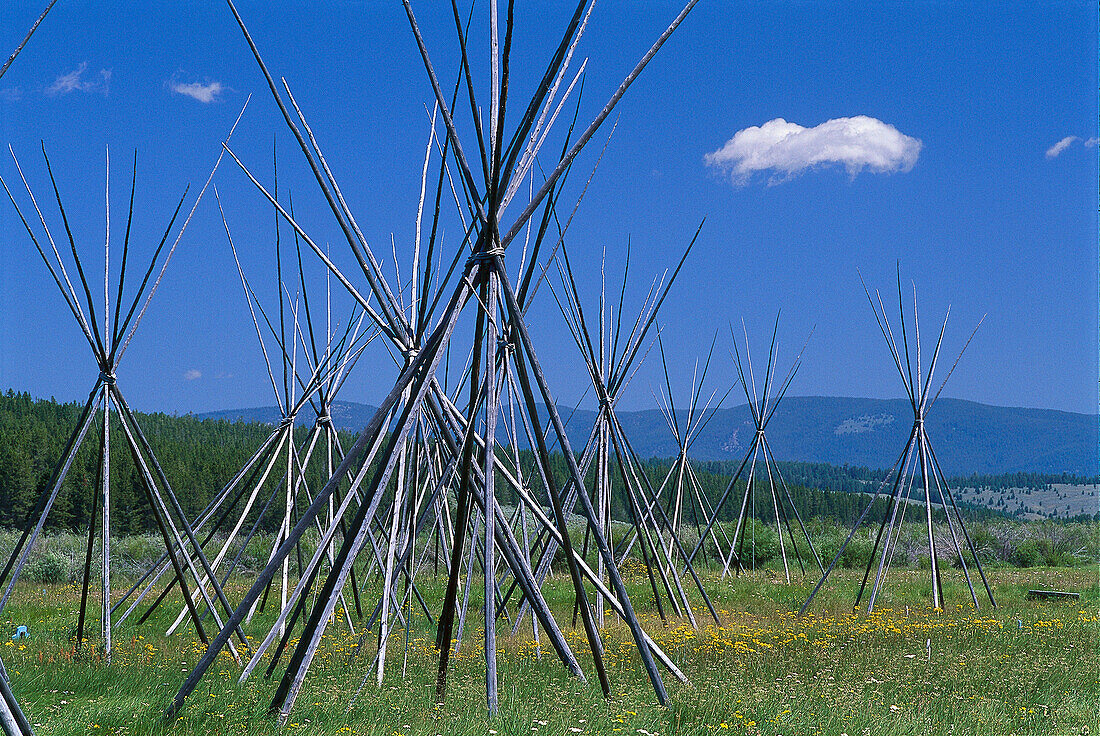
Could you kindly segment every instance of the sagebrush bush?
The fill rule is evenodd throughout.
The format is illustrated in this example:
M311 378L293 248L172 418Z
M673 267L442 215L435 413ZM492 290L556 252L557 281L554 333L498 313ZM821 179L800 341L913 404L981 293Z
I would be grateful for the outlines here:
M780 558L780 548L778 535L774 529L762 522L756 521L747 525L744 534L746 540L744 553L745 561L751 563L754 559L757 565L761 565L774 559ZM793 556L791 550L787 549L788 556Z
M22 572L22 579L28 582L43 584L58 584L71 582L70 560L61 554L53 550L48 550L29 559Z

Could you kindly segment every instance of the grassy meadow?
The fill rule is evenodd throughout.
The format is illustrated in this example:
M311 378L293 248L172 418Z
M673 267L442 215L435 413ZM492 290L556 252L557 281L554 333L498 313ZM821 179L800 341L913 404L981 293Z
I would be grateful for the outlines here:
M613 694L603 699L581 627L569 628L572 593L567 574L550 579L546 592L588 677L587 683L568 676L542 634L542 649L533 643L530 627L514 638L503 624L499 629L500 715L490 720L486 714L477 588L472 591L468 621L442 706L434 703L434 629L415 608L406 650L404 628L392 632L383 686L377 687L373 673L355 698L375 652L375 635L367 636L361 648L339 615L329 631L285 729L290 733L407 736L414 734L849 734L1100 734L1100 630L1096 567L997 569L989 571L999 608L974 611L960 573L944 571L946 611L929 609L928 571L917 568L893 570L872 616L851 609L860 571L837 570L803 618L795 613L816 579L805 578L788 587L772 569L721 580L711 572L705 581L721 619L715 624L696 594L697 631L682 618L661 623L642 570L628 571L628 587L649 632L690 679L685 685L662 669L672 704L659 707L626 628L609 615L603 637ZM5 632L27 624L31 637L13 642L6 632L0 648L16 694L39 734L265 734L280 730L266 711L274 686L259 667L248 682L237 684L238 666L224 653L172 723L164 722L163 711L204 648L192 631L166 638L163 633L179 608L165 606L140 627L128 621L117 629L110 665L98 654L95 635L81 655L70 644L80 598L78 585L33 583L21 581L2 618ZM1080 591L1080 601L1038 602L1024 599L1030 588ZM418 579L430 604L441 596L441 583L427 573ZM250 624L250 635L262 637L270 608ZM238 597L248 581L231 583Z

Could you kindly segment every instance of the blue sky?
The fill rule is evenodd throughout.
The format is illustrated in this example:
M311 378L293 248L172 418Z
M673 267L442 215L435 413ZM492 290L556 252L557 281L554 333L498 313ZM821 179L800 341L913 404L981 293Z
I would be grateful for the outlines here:
M726 390L734 380L728 324L745 319L754 355L762 358L775 314L780 309L780 366L786 366L816 324L791 394L898 397L903 391L856 274L891 300L899 261L907 295L914 281L926 342L951 304L944 349L953 358L983 314L988 314L944 394L989 403L1095 413L1097 389L1097 11L1094 3L739 3L702 1L643 74L578 163L562 201L577 198L606 141L600 162L566 241L589 306L598 296L601 252L613 285L629 239L633 262L627 305L641 303L653 275L672 265L704 216L707 222L660 319L676 391L684 394L717 329L720 337L707 389ZM200 189L248 93L254 94L231 146L265 182L270 182L273 144L278 152L281 190L290 192L303 222L343 265L351 260L227 8L218 4L158 7L60 0L0 84L0 140L12 146L49 218L55 213L38 143L45 142L82 251L102 282L104 161L110 148L113 240L120 244L133 150L139 149L134 249L147 256L187 182ZM391 239L406 275L432 94L399 3L331 3L323 9L242 2L240 10L275 76L286 76L373 248L392 269ZM118 374L134 407L182 413L274 402L212 192L207 192ZM90 353L6 198L0 204L0 386L71 401L85 396L96 376ZM679 8L670 3L630 4L600 2L577 53L588 61L579 119L588 121ZM233 162L225 161L214 180L246 269L265 305L276 303L271 211ZM520 2L513 60L513 116L520 111L569 12ZM552 387L562 402L578 401L587 384L549 291L542 290L529 316ZM340 397L369 403L384 396L395 373L392 361L378 344L369 348ZM454 79L454 27L428 3L416 4L440 76ZM0 53L14 49L41 8L25 3L2 12ZM661 385L654 353L622 401L626 409L650 408ZM320 263L311 256L306 263L315 292L324 283ZM19 185L14 163L4 150L0 177ZM333 313L343 320L351 303L335 288ZM487 99L487 53L473 63ZM706 157L726 148L723 166Z

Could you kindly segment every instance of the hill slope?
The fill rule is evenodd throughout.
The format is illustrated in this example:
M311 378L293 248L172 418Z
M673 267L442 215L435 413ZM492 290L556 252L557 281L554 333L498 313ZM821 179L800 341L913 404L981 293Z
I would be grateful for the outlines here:
M1014 473L1070 473L1091 477L1097 473L1098 424L1095 416L1052 410L992 406L958 399L941 398L927 416L927 430L946 475ZM908 401L836 397L787 397L779 406L768 427L768 439L777 460L784 460L886 468L894 464L912 428L912 412ZM718 410L694 443L691 455L699 460L741 460L755 431L747 404ZM677 447L658 409L619 413L619 417L637 452L643 457L668 457L676 454ZM351 402L335 402L332 415L338 427L354 431L364 427L374 412L373 406ZM586 442L596 413L591 410L560 407L563 419L572 416L567 427L571 442L578 451ZM265 407L205 413L198 417L275 423L279 419L277 408Z

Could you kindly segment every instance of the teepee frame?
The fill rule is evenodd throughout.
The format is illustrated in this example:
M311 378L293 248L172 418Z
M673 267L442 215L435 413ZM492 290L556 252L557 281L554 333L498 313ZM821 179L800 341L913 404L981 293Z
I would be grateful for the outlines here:
M722 567L722 578L727 577L732 565L737 573L745 570L745 548L748 520L752 518L753 530L751 534L748 569L756 570L755 543L756 505L758 492L757 479L766 479L786 582L790 583L790 567L783 535L785 530L802 574L806 572L791 523L791 515L797 522L802 536L822 573L824 568L772 451L766 435L767 425L786 393L801 364L805 343L775 392L774 383L776 375L777 339L779 316L777 315L769 350L767 367L758 392L749 349L747 330L742 322L745 344L745 358L743 362L732 327L731 334L736 369L755 427L754 437L744 458L716 504L708 529L717 522L718 514L730 497L738 481L744 478L745 484L733 537ZM692 552L692 558L697 553L704 539L700 536L700 542ZM758 461L763 467L763 474L758 470Z
M651 505L658 507L664 501L666 514L670 517L667 546L670 554L674 543L683 561L690 563L690 558L683 549L680 540L688 512L701 544L696 549L705 549L705 542L708 536L716 551L721 552L732 544L720 526L717 532L723 536L724 545L719 541L710 520L715 517L715 511L706 497L690 460L691 446L712 419L731 391L733 386L716 402L717 390L712 391L703 406L699 404L717 338L716 333L700 375L696 361L686 416L682 422L675 403L662 339L657 335L667 393L660 397L655 396L658 406L677 445L677 456L650 501Z
M944 608L941 574L942 561L933 527L933 489L945 516L953 550L965 578L975 609L980 609L979 598L972 581L960 535L964 541L983 584L991 606L995 608L996 603L953 493L941 468L928 434L925 420L984 318L978 322L935 394L930 392L950 311L948 307L926 374L922 370L919 322L914 284L912 313L913 335L911 340L905 322L905 311L899 266L897 288L902 346L900 351L880 293L876 290L874 299L864 283L864 290L903 383L914 414L914 423L899 459L873 495L834 559L799 611L804 612L833 569L880 494L888 485L890 496L887 511L879 527L854 604L857 609L866 590L872 567L876 570L867 605L867 613L872 611L891 564L907 509L912 505L924 507L929 549L932 606L936 609ZM911 495L918 478L924 501L911 502Z
M592 498L604 534L615 552L614 557L620 566L637 541L660 617L667 622L661 594L666 594L676 615L686 615L694 628L697 623L678 570L672 561L675 551L663 542L663 533L667 530L678 547L679 541L659 504L645 503L655 492L615 414L615 406L648 352L642 353L649 330L655 325L659 311L701 230L702 222L668 280L655 280L628 334L623 332L622 322L626 287L629 275L629 246L627 250L617 309L608 304L606 289L606 266L601 264L601 290L597 322L598 340L594 342L584 311L566 248L562 244L560 257L556 258L563 294L560 298L550 283L556 301L585 362L598 402L597 415L580 463L581 472L587 474L594 463ZM633 529L626 539L615 545L611 525L613 467L619 472ZM688 569L701 596L716 622L717 615L694 569L689 564ZM596 608L598 624L603 627L603 596L597 593ZM556 549L552 544L543 553L543 561L547 561ZM604 571L602 559L597 559L597 573L602 576ZM587 532L581 557L586 557L589 539ZM579 600L574 609L574 624Z
M536 608L561 660L578 678L584 676L543 600L528 563L497 501L494 486L498 465L494 442L499 419L500 371L508 364L518 379L541 466L551 468L539 413L539 399L566 460L571 484L585 485L523 319L531 267L515 290L504 266L505 250L526 227L535 211L552 199L559 181L636 77L694 5L689 2L542 183L505 233L499 218L531 168L543 139L542 128L577 40L586 4L580 2L545 74L507 146L504 129L513 18L509 5L501 54L496 1L490 3L490 57L492 64L488 135L484 137L471 79L465 72L484 183L477 185L447 103L409 1L403 3L443 120L470 216L467 239L472 251L457 282L437 290L436 302L443 306L432 329L418 329L425 339L410 353L396 383L334 474L306 511L180 689L167 713L174 714L228 641L231 628L241 621L292 546L325 506L354 463L361 469L350 483L362 496L330 573L323 581L312 563L294 592L300 600L319 583L310 612L290 602L280 615L306 618L270 707L284 721L297 696L350 571L363 545L386 488L403 456L423 408L433 409L435 377L461 313L471 299L477 306L464 435L449 451L459 458L456 521L447 588L437 630L440 657L436 694L444 698L457 600L459 570L471 508L479 506L484 517L486 694L489 713L497 712L495 558L500 553ZM299 144L378 301L390 334L404 340L407 322L398 318L374 260L310 134L309 144L292 118L234 7L235 15ZM686 678L640 626L587 493L576 494L608 574L615 609L628 625L660 703L668 702L654 656L680 679ZM555 478L548 472L543 476L555 519L543 521L563 547L583 616L588 642L604 693L610 694L599 637L582 582L582 559L573 551ZM356 298L359 293L284 210L280 212ZM468 70L466 33L454 8L464 70ZM588 579L599 588L607 589L589 569ZM341 517L352 494L348 491L338 513ZM476 438L479 425L484 442L479 453ZM330 525L320 543L323 547L334 530ZM444 432L439 439L450 444L456 437Z
M117 368L141 321L188 224L220 162L221 155L165 257L159 260L187 195L185 190L127 309L123 301L136 182L136 153L134 163L129 209L120 270L112 301L110 259L111 247L110 200L106 204L102 322L97 318L95 302L44 146L43 155L65 231L82 294L78 294L42 212L13 151L12 156L53 257L52 262L5 181L0 177L1 184L92 350L99 373L61 458L29 515L25 528L0 575L0 585L5 585L0 610L4 608L55 501L69 469L96 417L100 417L97 480L93 508L99 511L102 556L100 580L102 587L101 631L105 661L110 662L112 625L110 553L111 522L110 471L111 414L113 409L132 459L141 474L143 488L184 597L191 620L201 640L208 641L188 580L198 581L203 573L210 576L210 566L176 496L135 416L115 381ZM96 526L94 512L89 525L75 644L78 649L83 646ZM216 581L212 593L199 586L206 609L212 613L218 626L223 625L218 605L228 614L233 608ZM248 647L243 633L234 628L233 633ZM108 154L106 180L109 191L110 171ZM159 262L160 268L154 281L149 282Z

